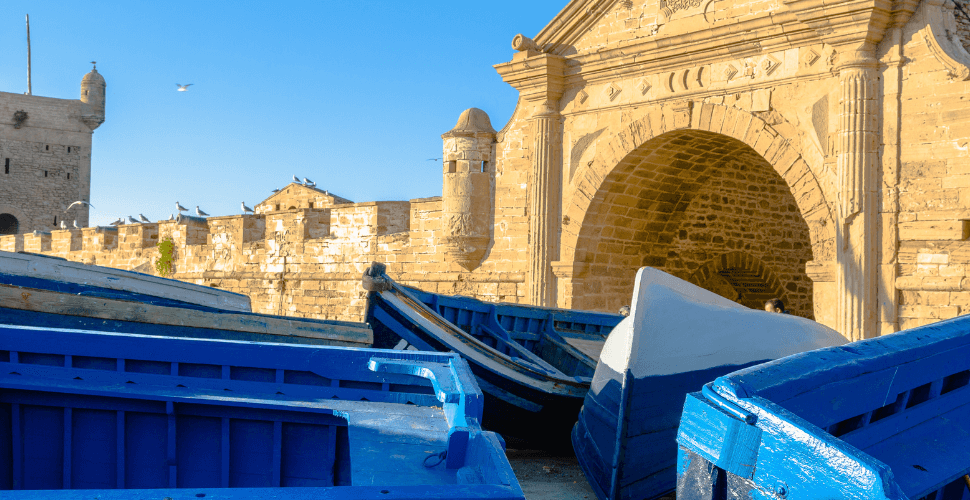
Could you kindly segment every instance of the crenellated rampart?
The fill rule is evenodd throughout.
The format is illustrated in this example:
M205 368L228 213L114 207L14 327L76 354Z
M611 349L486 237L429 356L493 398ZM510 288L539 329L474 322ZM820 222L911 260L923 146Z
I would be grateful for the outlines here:
M173 244L171 278L250 295L255 312L315 318L362 321L367 294L359 285L363 270L373 261L387 262L389 274L402 283L441 293L469 295L492 301L522 302L525 291L523 272L512 272L512 261L498 267L495 263L470 272L444 258L435 241L440 231L441 197L414 200L338 204L325 208L301 208L243 215L202 218L181 216L178 220L0 236L0 250L40 253L80 262L159 275L155 265L161 256L159 243L170 239Z

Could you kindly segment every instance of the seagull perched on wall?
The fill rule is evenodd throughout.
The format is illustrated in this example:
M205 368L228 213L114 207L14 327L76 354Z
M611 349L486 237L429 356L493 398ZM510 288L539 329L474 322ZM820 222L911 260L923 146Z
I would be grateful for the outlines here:
M196 212L197 216L202 217L206 217L210 215L200 209L198 205L196 208Z
M276 189L273 189L272 192L274 194L278 193L280 191L277 187Z
M144 214L139 214L139 219L140 217L141 222L148 223L152 222L143 215Z
M175 218L174 214L171 214L169 219L167 220L170 221L174 221L175 219Z
M125 221L121 218L118 218L118 219L110 223L109 225L114 226L118 226L123 224L124 222Z
M179 204L178 200L176 203L176 208L178 212L181 212L189 210Z
M303 185L306 186L315 187L316 184L312 181L307 178L304 177L303 180Z
M91 208L96 208L88 202L80 200L77 201L73 202L69 205L65 211L66 212L68 211L76 205L85 205Z
M194 85L190 83L190 84L183 85L176 83L179 92L183 92L187 91L189 86Z
M254 212L252 208L246 206L244 202L241 202L241 208L244 213L252 213Z
M294 183L300 183L301 182L299 178L295 175L294 174L292 178Z
M131 216L128 216L127 218L129 223L132 224L139 224L140 222Z
M75 219L72 223L73 227L76 228L80 228L80 226L78 226L77 222Z
M64 219L62 219L60 223L60 228L62 229L66 229L67 227L66 223Z

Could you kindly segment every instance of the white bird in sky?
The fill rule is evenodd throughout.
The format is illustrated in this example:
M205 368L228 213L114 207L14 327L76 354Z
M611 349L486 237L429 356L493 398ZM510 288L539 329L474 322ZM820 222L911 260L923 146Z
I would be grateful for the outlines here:
M152 222L143 215L144 214L139 214L139 219L140 217L141 222L148 223Z
M176 203L176 208L178 212L181 212L189 210L179 204L178 200Z
M88 202L82 200L78 200L70 204L64 212L68 211L76 205L86 205L91 208L96 208Z
M183 85L176 83L179 92L183 92L189 90L186 88L194 84L189 84Z
M132 224L139 224L140 222L131 216L128 216L128 222Z
M200 209L198 205L196 208L196 214L200 217L206 217L210 215Z
M244 213L253 213L253 209L245 205L245 202L241 202L241 208Z

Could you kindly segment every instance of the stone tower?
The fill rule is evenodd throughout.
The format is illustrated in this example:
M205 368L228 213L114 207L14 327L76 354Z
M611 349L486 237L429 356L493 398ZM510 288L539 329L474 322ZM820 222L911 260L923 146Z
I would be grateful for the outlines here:
M89 208L81 203L69 208L74 201L90 201L91 159L92 134L105 120L105 80L95 68L81 79L80 99L61 99L16 93L0 92L0 234L13 234L58 229L62 223L71 228L75 223L80 227L87 227L89 218Z
M492 128L488 115L480 109L470 107L461 114L455 127L443 135L443 159L444 165L442 199L442 232L439 242L447 259L456 262L469 271L479 266L491 240L492 196L492 181L494 169L493 149L497 132Z
M80 100L88 106L82 114L82 119L93 131L105 121L105 95L106 83L104 79L96 69L96 64L90 72L83 77L81 83L81 95Z

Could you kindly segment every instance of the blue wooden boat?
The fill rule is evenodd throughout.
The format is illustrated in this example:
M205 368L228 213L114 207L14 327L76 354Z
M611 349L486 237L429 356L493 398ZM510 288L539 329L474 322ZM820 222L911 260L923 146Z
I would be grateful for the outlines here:
M0 491L0 497L15 499L267 499L419 499L524 499L505 455L500 437L480 429L483 397L463 359L453 354L171 338L0 325Z
M604 346L593 380L572 435L573 446L579 462L591 486L601 500L658 498L674 490L676 485L677 428L686 395L719 376L742 368L815 348L844 344L846 340L834 330L804 318L749 309L656 269L644 267L637 273L630 316L615 328Z
M799 354L720 377L686 399L679 435L677 500L783 498L790 500L831 498L852 499L970 500L970 403L970 318L963 317L851 344Z
M468 362L486 398L483 426L511 438L520 439L524 446L568 448L570 431L587 390L606 336L623 317L619 315L517 305L488 303L469 298L434 294L399 285L386 276L384 264L375 263L364 273L364 287L369 291L366 320L374 330L375 347L391 347L403 340L412 347L425 351L456 352Z
M239 312L252 312L249 296L208 287L136 272L79 263L56 257L20 252L16 253L0 251L0 282L30 288L41 288L79 295L136 300L146 303L187 307L198 307ZM44 283L42 287L37 286L38 282Z
M326 345L371 346L373 339L370 328L360 323L267 315L248 312L250 300L246 296L162 278L95 266L88 266L50 257L2 252L0 256L0 324L95 330L150 335ZM233 296L243 297L245 302L236 300Z

